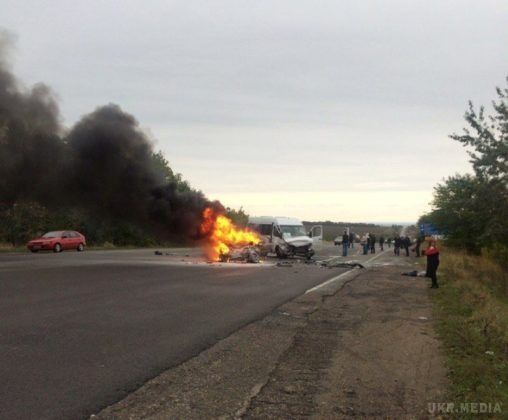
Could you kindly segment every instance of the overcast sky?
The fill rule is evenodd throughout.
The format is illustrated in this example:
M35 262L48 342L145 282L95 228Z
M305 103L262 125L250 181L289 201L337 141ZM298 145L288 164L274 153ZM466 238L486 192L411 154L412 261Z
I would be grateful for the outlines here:
M462 130L467 101L488 105L495 95L495 86L504 85L508 70L508 1L385 0L373 1L274 0L186 1L86 1L0 0L0 25L18 38L12 57L14 72L28 85L44 80L58 95L65 126L69 126L99 105L114 102L136 117L162 150L174 169L209 196L233 207L243 206L251 215L282 215L314 220L400 222L414 222L428 207L434 185L444 177L470 169L464 149L447 135Z

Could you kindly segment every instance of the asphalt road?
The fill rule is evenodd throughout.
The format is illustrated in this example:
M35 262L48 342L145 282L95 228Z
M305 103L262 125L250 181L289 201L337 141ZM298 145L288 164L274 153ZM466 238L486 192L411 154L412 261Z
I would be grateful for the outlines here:
M237 265L215 266L199 263L199 257L188 250L169 251L172 255L155 256L153 251L97 251L36 254L0 254L0 419L36 419L85 418L122 398L149 379L197 354L244 325L262 317L287 300L341 272L302 264L291 267Z

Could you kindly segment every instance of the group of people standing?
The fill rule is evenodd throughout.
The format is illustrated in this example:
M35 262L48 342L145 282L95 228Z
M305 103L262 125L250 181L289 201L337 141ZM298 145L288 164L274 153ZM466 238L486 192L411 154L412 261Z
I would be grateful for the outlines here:
M437 269L439 265L439 251L434 240L429 241L429 246L421 253L420 248L425 239L424 237L418 235L414 246L411 250L415 252L417 258L424 254L427 258L426 277L432 278L432 288L438 288L437 277ZM360 237L360 244L363 251L363 255L370 253L374 254L377 241L382 252L384 250L385 238L381 235L378 241L374 234L367 233ZM409 236L402 236L396 235L394 239L389 238L385 241L390 249L393 242L394 248L394 254L399 257L401 249L405 250L406 257L410 255L409 251L410 247L413 242ZM349 248L353 248L356 235L345 231L342 237L342 255L347 256Z
M393 242L395 255L400 255L400 250L403 249L408 257L409 255L409 248L412 243L410 237L397 235L395 239L389 238L387 240L381 235L378 240L375 235L375 234L367 232L360 239L360 244L363 251L363 255L370 253L375 254L375 247L376 243L379 243L379 247L381 251L384 251L385 242L390 249ZM355 236L353 233L349 234L345 230L342 238L343 256L347 256L347 252L348 248L353 248ZM421 239L418 237L415 248L416 252L416 256L420 257L420 251Z
M438 288L437 277L437 269L439 265L439 251L434 240L430 240L428 248L421 253L420 248L425 239L421 236L418 236L412 249L416 254L416 258L424 254L427 258L426 277L432 278L432 288ZM405 251L406 256L410 256L409 251L412 241L409 236L402 236L396 235L394 239L390 238L385 241L390 249L393 242L394 248L394 254L399 257L401 248ZM360 237L360 244L363 251L363 255L370 253L375 254L375 246L377 239L375 234L367 233ZM342 255L347 256L349 248L354 248L354 244L356 235L353 233L348 233L345 229L342 239ZM381 251L384 251L385 238L381 235L378 241Z
M386 242L384 236L380 236L379 241L374 234L370 233L365 233L360 239L360 244L362 248L364 256L365 255L369 253L369 252L373 254L375 253L375 246L376 242L378 242L380 246L380 250L383 251L384 249L384 245Z
M368 233L360 238L360 245L362 246L364 255L370 251L371 253L375 253L375 245L376 239L374 235L370 235ZM345 230L342 236L342 256L347 256L349 248L354 248L354 244L356 236L354 233L349 233ZM380 239L381 248L384 243L384 239L382 236Z
M394 240L394 254L398 256L400 255L400 250L403 249L405 250L406 256L409 256L409 248L412 242L410 238L407 236L399 236L397 235Z
M371 233L367 233L361 237L360 242L363 248L363 254L365 255L369 253L369 252L373 254L375 253L375 247L376 241L377 239L375 235ZM384 246L385 240L383 236L379 237L379 242L381 250L383 250Z

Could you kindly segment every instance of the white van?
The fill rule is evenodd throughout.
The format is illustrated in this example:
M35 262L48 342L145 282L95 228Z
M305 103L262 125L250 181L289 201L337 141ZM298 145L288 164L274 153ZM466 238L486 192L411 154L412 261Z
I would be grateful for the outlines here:
M307 258L311 258L314 254L314 248L322 244L323 232L322 226L313 226L310 232L306 232L302 222L296 218L263 216L261 217L249 217L248 224L248 228L258 233L262 237L263 241L261 245L262 251L265 255L269 253L274 253L280 258L285 258L293 256L299 256Z

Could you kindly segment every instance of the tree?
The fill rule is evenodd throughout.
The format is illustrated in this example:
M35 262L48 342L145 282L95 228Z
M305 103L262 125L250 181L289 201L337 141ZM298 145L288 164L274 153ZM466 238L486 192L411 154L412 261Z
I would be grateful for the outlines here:
M174 175L173 171L169 165L169 163L161 151L152 154L152 161L153 169L160 184L166 184L174 180Z
M449 137L473 149L468 151L476 176L485 180L498 180L508 184L508 88L502 89L498 87L496 89L498 96L498 101L493 101L494 114L486 116L484 106L480 107L478 113L470 100L469 107L465 114L465 118L471 129L465 128L463 135L453 134Z
M158 153L153 153L152 158L153 168L158 181L161 185L165 185L173 183L176 185L176 190L180 192L190 192L192 189L188 181L184 180L182 174L174 172L169 165L169 163L161 151L157 152Z
M476 111L471 101L464 117L470 128L465 128L462 135L454 134L449 136L467 147L475 175L457 175L450 177L435 187L433 203L434 208L431 212L420 219L434 224L447 235L448 241L451 245L463 247L470 251L477 252L484 248L501 249L500 256L508 247L508 89L497 88L498 101L493 101L494 114L486 116L484 106Z
M227 207L226 209L226 213L225 215L232 220L234 224L241 227L245 227L247 225L248 221L248 215L243 209L241 206L238 210Z
M19 202L15 203L10 207L4 210L0 215L0 231L5 239L13 246L24 244L33 237L43 233L46 229L49 215L46 208L35 202L25 201L27 202Z

